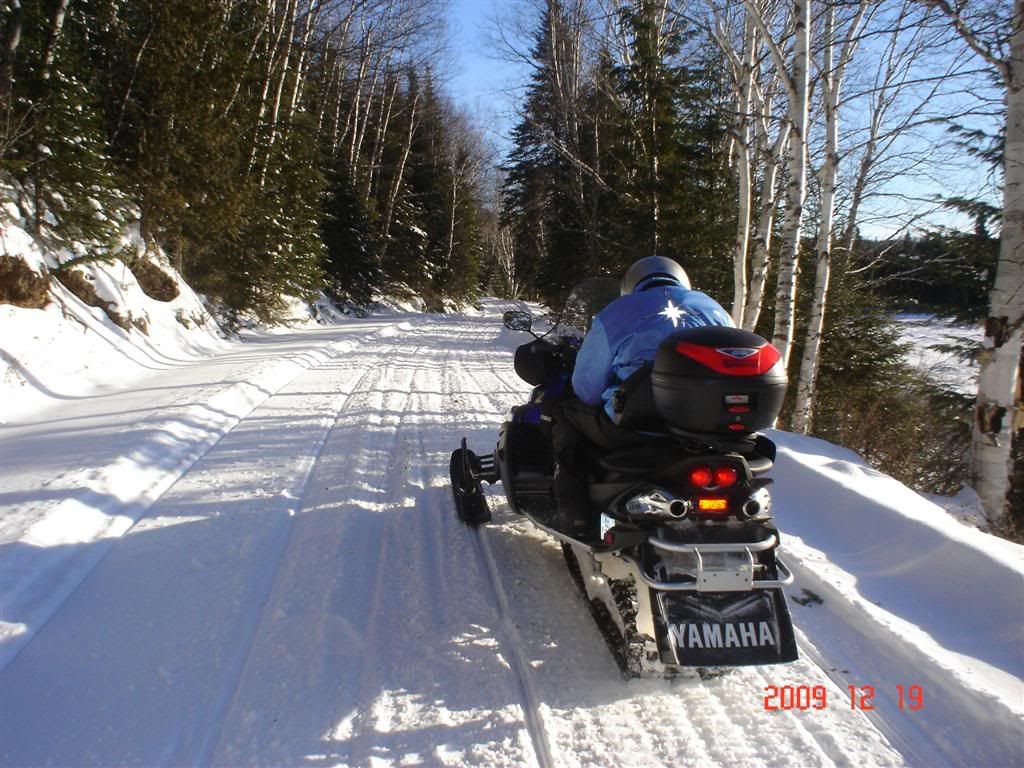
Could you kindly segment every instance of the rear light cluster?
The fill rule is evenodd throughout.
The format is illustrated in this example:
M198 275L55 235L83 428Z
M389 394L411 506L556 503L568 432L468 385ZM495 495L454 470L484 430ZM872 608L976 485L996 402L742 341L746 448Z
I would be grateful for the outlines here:
M718 466L713 468L705 465L700 465L690 468L688 475L689 484L696 488L704 490L723 488L728 488L736 484L739 478L739 474L735 466L727 464Z
M687 477L689 484L700 492L696 500L696 511L706 516L717 517L730 514L730 505L728 497L719 495L707 495L706 492L721 492L736 485L740 478L737 468L731 464L724 464L716 466L698 465L690 468Z

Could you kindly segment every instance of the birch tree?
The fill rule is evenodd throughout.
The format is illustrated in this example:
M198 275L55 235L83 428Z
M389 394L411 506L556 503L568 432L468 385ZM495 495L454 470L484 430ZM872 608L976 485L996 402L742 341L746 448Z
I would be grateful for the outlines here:
M742 324L747 298L748 285L747 276L747 255L750 237L754 154L753 139L754 135L752 109L754 98L758 46L756 25L749 10L745 12L743 38L743 57L737 79L739 128L735 141L738 184L738 203L737 232L733 255L734 271L734 292L731 314L736 325Z
M819 173L820 185L820 206L815 249L816 257L816 273L815 286L802 356L792 425L795 431L806 433L810 430L816 392L821 347L830 278L836 184L840 162L839 147L839 126L840 94L846 69L858 45L860 28L870 0L861 0L849 25L836 33L836 6L830 2L825 8L822 34L823 58L820 80L825 124L825 152Z
M709 31L730 64L732 92L736 107L730 146L731 161L736 170L738 186L737 191L738 205L736 234L733 249L733 299L731 314L735 323L741 326L747 302L748 280L747 265L751 228L751 209L753 201L753 180L757 158L755 147L754 110L758 57L757 29L750 10L744 10L740 46L735 45L729 22L722 11L711 2L708 6L714 21Z
M989 518L997 522L1006 515L1013 441L1023 427L1019 373L1024 312L1024 0L1015 0L1008 35L998 6L983 6L979 14L972 16L965 0L922 0L944 13L969 48L997 71L1006 89L1005 143L1003 157L1003 211L999 258L994 284L990 297L990 312L985 324L984 351L981 356L978 391L974 412L970 461L973 482Z
M758 197L760 201L756 225L752 234L753 249L746 301L741 326L752 331L757 325L762 309L769 268L776 213L780 194L777 188L780 171L784 164L790 136L790 124L786 121L776 121L776 134L773 142L770 135L771 99L766 99L756 128L757 136L757 152L763 167Z
M786 158L787 174L786 207L782 232L775 307L775 321L772 341L782 354L784 364L788 365L794 333L798 257L804 200L806 195L807 135L809 108L809 77L811 26L810 0L793 0L789 7L788 18L792 29L793 45L791 61L787 64L781 40L773 34L769 27L770 18L759 0L743 0L764 39L786 93L788 104L787 120L790 128Z

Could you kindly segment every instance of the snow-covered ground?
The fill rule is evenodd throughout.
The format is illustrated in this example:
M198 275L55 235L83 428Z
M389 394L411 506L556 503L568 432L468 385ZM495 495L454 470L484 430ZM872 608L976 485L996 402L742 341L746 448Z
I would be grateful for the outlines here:
M116 258L108 262L84 262L75 267L102 300L131 325L127 330L114 323L104 310L88 305L55 279L50 280L49 304L43 309L26 309L0 303L0 423L43 409L56 408L79 397L105 389L112 390L160 371L174 369L186 362L228 349L223 334L193 291L157 253L146 256L173 280L180 294L171 301L158 301L147 296L126 264ZM66 249L48 250L19 224L13 205L0 212L0 255L23 259L34 271L42 272L81 256ZM125 233L121 245L126 252L138 256L145 252L136 226Z
M911 365L925 373L934 380L953 391L968 395L977 394L978 365L945 348L980 342L983 337L982 327L942 318L929 314L900 313L892 317L899 329L902 341L910 345L907 360Z
M563 564L558 545L509 511L494 489L495 523L477 532L458 523L447 482L448 456L462 435L486 451L505 412L529 389L512 371L510 352L520 337L499 327L504 303L488 301L481 312L448 316L390 313L328 327L249 337L204 360L164 368L119 390L67 396L49 410L11 414L2 441L3 520L0 529L0 765L687 765L702 766L1023 765L1024 750L1024 548L972 530L841 448L780 432L774 508L797 583L789 590L803 658L790 666L746 669L703 683L622 680ZM822 686L828 697L824 709L765 711L769 686ZM849 687L875 709L851 709Z

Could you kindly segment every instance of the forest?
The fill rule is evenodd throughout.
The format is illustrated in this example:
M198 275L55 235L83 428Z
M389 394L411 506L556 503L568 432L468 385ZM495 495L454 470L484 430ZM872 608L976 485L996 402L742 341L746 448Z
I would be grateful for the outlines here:
M635 258L656 253L679 259L696 285L730 310L736 323L772 339L788 363L792 386L782 427L840 442L914 488L950 494L970 478L994 521L1011 531L1024 521L1020 393L1024 215L1022 211L1021 3L979 0L526 0L493 24L504 55L529 63L508 151L502 158L474 117L446 91L445 3L432 0L5 0L0 18L0 191L38 237L68 249L58 274L84 261L125 258L117 245L125 226L137 226L152 253L162 252L226 323L247 315L272 321L285 295L312 298L321 292L355 310L382 296L419 296L430 311L458 310L482 295L535 299L556 307L580 276L620 273ZM981 380L977 401L947 392L908 367L889 313L901 310L937 312L985 323L985 343L963 353L981 361Z

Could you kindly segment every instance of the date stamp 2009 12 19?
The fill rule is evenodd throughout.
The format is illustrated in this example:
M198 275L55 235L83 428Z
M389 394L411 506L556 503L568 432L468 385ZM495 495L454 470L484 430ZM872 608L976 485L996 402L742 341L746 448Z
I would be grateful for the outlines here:
M776 686L771 684L765 688L764 711L801 710L823 710L829 708L828 691L825 686L791 685ZM923 688L919 685L906 686L897 684L895 688L897 696L897 704L900 710L919 711L924 708ZM848 684L849 708L855 710L870 711L876 709L874 701L876 690L874 686L868 685L855 686Z

